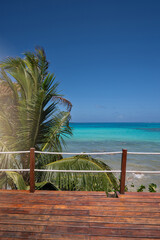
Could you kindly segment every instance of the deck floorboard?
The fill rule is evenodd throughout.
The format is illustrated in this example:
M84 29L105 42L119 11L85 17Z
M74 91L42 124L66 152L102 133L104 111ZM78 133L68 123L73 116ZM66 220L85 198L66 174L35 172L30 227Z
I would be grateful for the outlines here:
M104 192L68 192L46 191L37 191L34 193L30 193L27 191L0 190L0 239L8 240L17 239L31 239L35 240L42 239L84 240L101 240L109 239L117 240L160 239L160 193L127 193L123 195L118 194L118 198L108 198Z

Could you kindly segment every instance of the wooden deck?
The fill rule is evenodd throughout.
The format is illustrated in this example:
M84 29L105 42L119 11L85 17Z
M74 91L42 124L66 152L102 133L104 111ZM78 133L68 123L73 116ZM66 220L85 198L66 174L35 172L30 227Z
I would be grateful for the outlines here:
M0 190L0 239L63 239L68 240L77 239L94 240L101 240L110 239L114 240L131 239L160 239L160 193L127 193L124 195L119 195L119 198L107 198L105 192L68 192L46 191L36 191L35 193L31 193L24 191L12 191Z

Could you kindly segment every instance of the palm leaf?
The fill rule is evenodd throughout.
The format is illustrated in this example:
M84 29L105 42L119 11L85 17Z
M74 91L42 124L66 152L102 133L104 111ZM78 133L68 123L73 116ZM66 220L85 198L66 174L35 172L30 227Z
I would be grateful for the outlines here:
M116 179L112 173L59 173L47 172L44 176L45 179L52 182L56 183L59 188L63 190L97 190L110 191L114 189L116 190L118 186L117 183ZM47 165L46 166L47 169L68 170L111 170L110 167L103 162L99 160L94 159L88 156L74 156L76 157L72 157L59 160L51 163Z
M18 190L28 190L29 188L25 183L24 179L23 179L22 175L21 175L16 172L6 172L6 174L12 181Z
M30 188L31 187L26 185L22 175L17 173L18 172L6 172L7 177L10 179L10 183L12 186L12 188L14 183L15 188L19 190L29 190ZM41 182L35 183L35 189L38 190L59 190L53 183L45 181ZM5 182L0 181L0 185L4 184ZM3 180L5 179L4 177Z

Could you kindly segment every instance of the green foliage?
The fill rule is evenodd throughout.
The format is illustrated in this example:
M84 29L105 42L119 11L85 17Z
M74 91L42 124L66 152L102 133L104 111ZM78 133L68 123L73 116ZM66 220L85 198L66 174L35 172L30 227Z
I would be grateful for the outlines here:
M1 190L4 185L6 188L7 178L7 177L5 173L3 172L1 173L0 174L0 188Z
M151 192L156 192L157 185L154 183L150 183L148 187L148 191ZM147 188L143 185L141 185L137 190L137 192L143 192L144 188L145 189Z
M16 172L6 172L6 173L8 177L11 181L8 181L11 183L12 189L13 187L18 190L30 190L28 189L31 187L26 185L22 176L22 175ZM59 190L58 188L51 183L46 181L42 181L44 182L35 183L35 189L38 190ZM14 183L14 186L13 185Z
M141 185L137 190L137 192L143 192L143 191L146 187L143 185Z
M149 184L148 190L150 191L148 192L156 192L157 185L153 183Z
M112 191L118 191L118 186L117 181L115 177L112 173L67 173L51 172L42 173L40 179L39 177L39 182L34 183L37 190L43 189L42 190L60 190L81 191L103 191L107 192ZM109 166L99 160L93 158L89 156L76 156L68 158L60 159L42 167L46 169L67 170L111 170ZM15 172L7 172L7 176L11 179L14 185L11 186L19 190L25 189L26 191L30 187L26 185L22 175Z
M58 151L61 150L61 145L64 141L63 137L73 134L69 125L70 116L70 112L60 111L58 107L59 103L64 103L71 108L72 104L57 93L58 83L55 82L54 74L50 74L48 71L48 63L43 49L36 49L35 53L28 52L24 54L24 59L18 58L8 58L0 64L1 69L0 86L3 86L3 89L6 89L6 94L4 94L5 91L1 92L0 97L0 130L1 134L0 138L1 142L5 143L5 147L10 151L15 150L27 150L34 146L37 149L54 150ZM28 165L28 161L23 161L23 165Z
M54 74L48 73L48 63L43 49L37 48L34 53L28 52L24 54L24 58L13 58L9 57L0 63L0 151L13 151L28 150L32 147L34 147L38 150L53 151L61 151L64 143L65 145L64 137L71 136L72 134L72 130L69 125L70 116L70 112L72 105L70 102L57 93L58 82L56 84ZM6 154L0 156L0 168L29 168L29 157L27 154L17 155ZM29 181L28 173L23 173L24 180L28 185ZM60 111L59 106L62 102L65 106L67 111ZM35 160L38 167L40 164L41 158Z
M53 182L56 186L62 190L70 190L75 191L73 190L86 191L106 191L106 192L115 190L115 192L118 188L118 186L117 181L115 177L112 173L59 173L47 172L44 177L46 179L51 182ZM99 160L93 158L89 156L76 156L59 160L46 165L46 169L67 170L101 170L99 171L106 170L111 170L110 167L103 162Z
M12 180L15 186L15 188L17 188L19 190L28 190L28 189L27 185L26 185L24 180L21 174L19 174L16 172L6 172L7 176Z

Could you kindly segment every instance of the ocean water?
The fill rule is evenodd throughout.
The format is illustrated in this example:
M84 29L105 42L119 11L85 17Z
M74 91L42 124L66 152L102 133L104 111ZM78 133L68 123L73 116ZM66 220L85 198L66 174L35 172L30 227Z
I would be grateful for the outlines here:
M160 152L160 123L71 123L71 127L73 128L73 136L66 140L67 144L67 152L93 152L116 151L120 151L124 148L131 152ZM152 170L150 171L159 170L160 172L160 155L128 155L127 160L127 170ZM127 174L126 183L130 191L134 191L142 184L146 186L146 192L148 189L148 185L151 183L157 183L157 190L160 191L160 175L142 174ZM117 155L99 155L93 156L108 164L112 169L121 169L121 155L119 154ZM133 183L134 187L130 187ZM119 177L118 173L116 177Z

